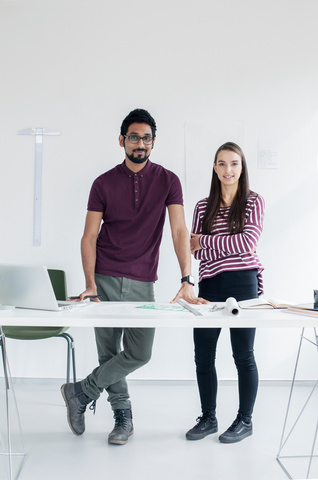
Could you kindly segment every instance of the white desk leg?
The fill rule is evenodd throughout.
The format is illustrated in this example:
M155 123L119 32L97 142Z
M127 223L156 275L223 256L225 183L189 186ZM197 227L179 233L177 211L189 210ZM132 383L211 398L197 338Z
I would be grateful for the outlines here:
M298 365L301 349L303 339L304 329L303 327L302 331L298 350L297 355L296 362L293 375L292 381L287 408L285 418L279 449L277 456L277 458L279 458L281 451L289 437L291 433L291 430L290 432L286 439L284 441L286 427L288 418L291 401L295 383L295 381ZM293 429L295 425L296 424L294 424Z
M0 455L3 455L4 459L8 458L8 466L5 461L4 466L8 480L14 480L19 478L27 454L25 450L20 418L15 393L12 381L8 360L6 346L6 340L1 325L0 328L0 343L2 352L3 368L4 372L5 392L6 425L7 452L0 431L0 439L2 446L2 451ZM20 439L23 451L19 453L12 452L11 433L9 393L12 396L16 412L16 416L18 423ZM23 456L21 464L15 476L13 472L13 456Z
M318 421L317 421L315 433L313 441L312 450L311 449L310 459L307 472L307 477L305 478L311 478L309 477L311 468L312 460L314 457L315 456L314 453L317 437L318 429Z
M309 478L312 460L317 455L314 455L314 451L316 443L318 431L318 421L317 423L312 446L310 455L300 456L295 455L289 456L282 456L281 452L292 433L299 420L303 413L309 401L316 389L318 385L318 379L315 383L307 399L295 421L288 434L285 439L285 433L290 407L293 392L295 384L295 380L298 366L301 349L303 340L308 341L314 345L318 348L318 340L317 329L314 327L315 342L313 342L304 336L304 327L302 330L294 371L290 392L287 408L283 429L279 450L277 456L277 461L284 471L289 479L294 479L289 473L282 463L280 459L295 458L299 458L303 457L309 459L307 474L306 478Z

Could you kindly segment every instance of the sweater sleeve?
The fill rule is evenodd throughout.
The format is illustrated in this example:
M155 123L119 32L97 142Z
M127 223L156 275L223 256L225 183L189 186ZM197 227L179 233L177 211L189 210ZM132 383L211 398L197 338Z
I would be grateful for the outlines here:
M222 235L218 234L212 235L202 235L200 238L200 244L203 250L211 250L214 252L218 252L223 255L227 255L245 253L251 252L257 245L263 228L264 208L264 200L259 194L253 203L249 208L247 212L245 225L242 232L237 234L230 234Z
M224 252L214 250L205 248L200 250L195 251L193 255L196 260L206 260L215 261L228 255ZM204 212L202 212L202 206L200 210L200 205L202 205L203 201L198 202L195 208L193 216L192 228L192 232L199 235L202 231L202 224L203 216ZM203 235L199 238L201 239Z

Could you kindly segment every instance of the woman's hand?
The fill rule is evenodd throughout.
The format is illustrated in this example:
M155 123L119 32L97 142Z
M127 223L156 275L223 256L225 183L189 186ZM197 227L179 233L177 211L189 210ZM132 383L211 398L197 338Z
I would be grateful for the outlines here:
M256 244L255 246L252 250L248 252L251 256L252 255L256 252L257 246Z
M201 234L197 234L191 233L190 246L192 255L195 251L201 250L201 246L200 245L199 240L201 236Z

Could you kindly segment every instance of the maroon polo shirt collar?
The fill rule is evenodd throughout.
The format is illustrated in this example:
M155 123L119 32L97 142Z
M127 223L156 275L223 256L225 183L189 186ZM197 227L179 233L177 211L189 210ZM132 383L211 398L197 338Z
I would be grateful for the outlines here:
M137 175L146 175L149 171L151 167L152 164L150 160L148 159L147 163L144 168L137 173ZM131 171L126 165L124 160L123 163L122 162L121 167L124 173L129 176L135 175L135 172Z

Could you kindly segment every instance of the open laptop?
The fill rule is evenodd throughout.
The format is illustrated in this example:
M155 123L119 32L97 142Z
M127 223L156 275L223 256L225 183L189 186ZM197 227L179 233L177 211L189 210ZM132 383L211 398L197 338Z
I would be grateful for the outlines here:
M51 281L46 266L40 266L20 265L4 264L0 264L0 304L5 305L11 305L20 308L55 311L60 311L79 307L88 304L85 302L57 301L55 295Z

